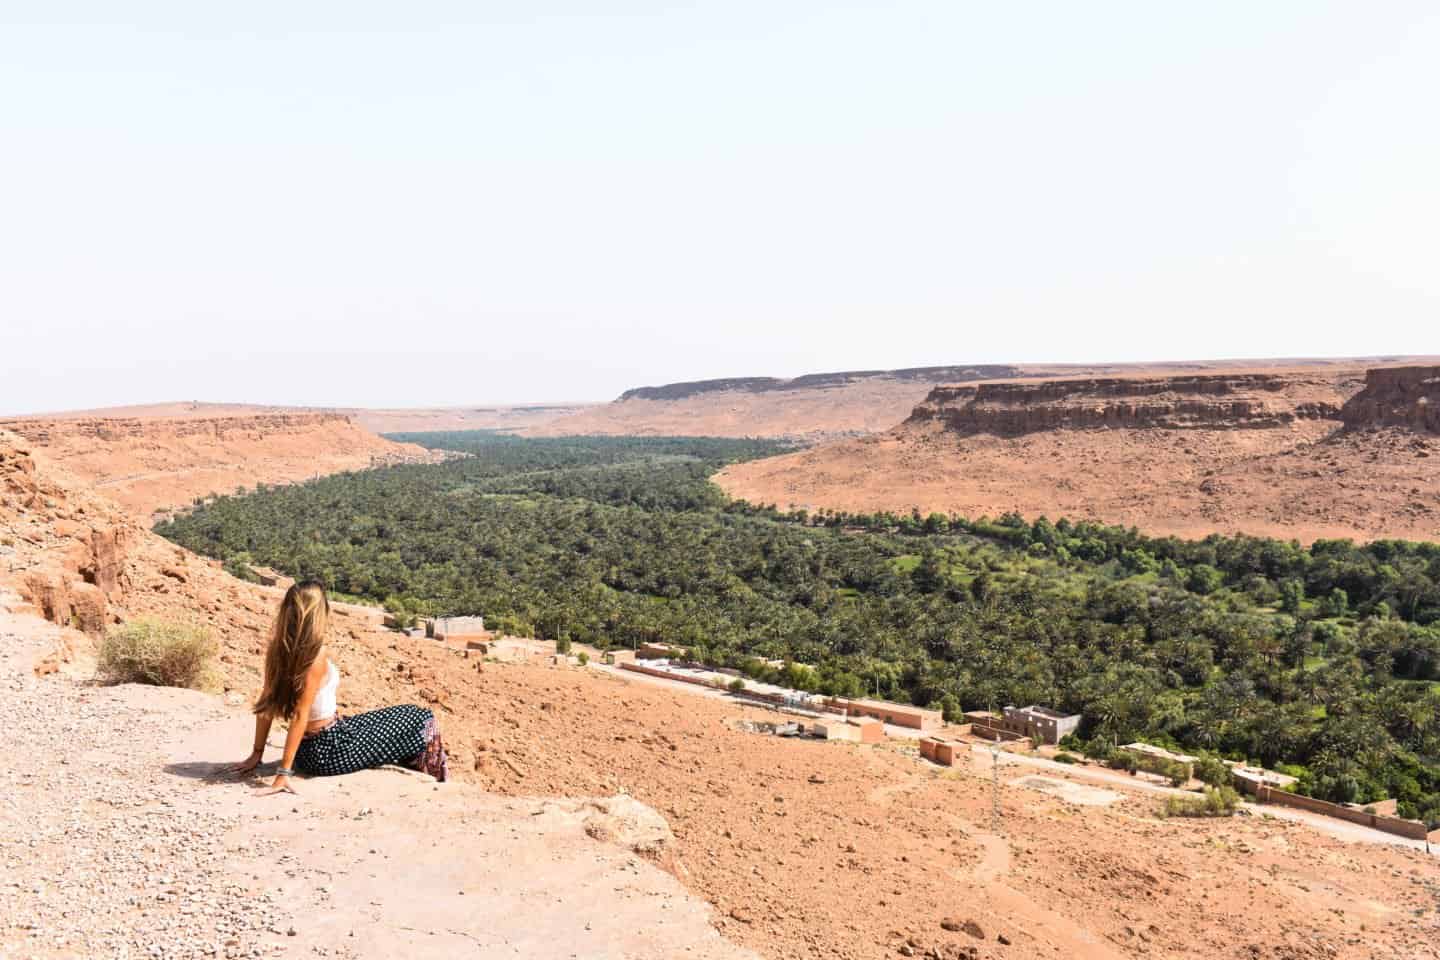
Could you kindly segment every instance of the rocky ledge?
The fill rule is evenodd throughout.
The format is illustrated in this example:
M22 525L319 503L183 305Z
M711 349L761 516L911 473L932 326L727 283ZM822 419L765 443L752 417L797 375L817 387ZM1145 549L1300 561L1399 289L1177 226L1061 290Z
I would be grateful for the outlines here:
M49 445L59 437L114 441L163 435L173 437L211 437L223 439L232 434L261 437L284 433L301 432L328 425L349 425L354 421L350 415L334 413L275 413L208 418L140 418L130 417L38 418L21 418L0 421L0 427L41 445Z
M1347 401L1340 413L1347 430L1397 426L1430 433L1440 433L1440 366L1413 366L1372 369L1367 371L1364 389Z
M1342 396L1336 384L1327 378L1258 373L1137 378L1065 379L1024 383L1007 382L937 386L912 414L909 423L937 421L953 432L1011 436L1061 429L1148 428L1177 429L1279 428L1297 420L1340 419Z

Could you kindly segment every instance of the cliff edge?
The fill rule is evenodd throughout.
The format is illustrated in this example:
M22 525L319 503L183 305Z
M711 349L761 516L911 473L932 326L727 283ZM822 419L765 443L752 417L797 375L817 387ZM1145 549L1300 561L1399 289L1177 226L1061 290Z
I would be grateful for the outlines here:
M1055 430L1106 429L1262 429L1286 426L1296 420L1339 419L1344 396L1342 385L1328 378L1259 373L1134 378L1067 379L1033 382L984 383L972 386L938 385L911 414L909 423L936 421L955 433L1012 436Z
M1411 366L1405 367L1373 369L1367 372L1364 388L1346 402L1340 416L1348 430L1390 427L1400 427L1424 433L1440 434L1440 366Z

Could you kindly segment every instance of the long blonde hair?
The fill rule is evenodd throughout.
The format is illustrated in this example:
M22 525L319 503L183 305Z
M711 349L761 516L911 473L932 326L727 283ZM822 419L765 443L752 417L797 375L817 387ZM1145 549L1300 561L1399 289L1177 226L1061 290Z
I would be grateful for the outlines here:
M304 685L305 677L323 647L328 627L329 603L323 586L317 581L309 580L292 585L287 591L277 613L266 655L262 691L253 708L254 713L289 719L294 714Z

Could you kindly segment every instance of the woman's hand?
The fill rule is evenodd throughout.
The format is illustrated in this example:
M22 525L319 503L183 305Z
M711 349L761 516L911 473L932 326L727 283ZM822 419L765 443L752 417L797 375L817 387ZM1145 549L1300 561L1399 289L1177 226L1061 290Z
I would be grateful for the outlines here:
M271 795L283 793L297 794L286 775L277 774L271 785L271 789L264 795Z
M242 775L251 772L261 763L263 755L263 749L261 750L255 750L243 761L233 766L230 772L236 775Z

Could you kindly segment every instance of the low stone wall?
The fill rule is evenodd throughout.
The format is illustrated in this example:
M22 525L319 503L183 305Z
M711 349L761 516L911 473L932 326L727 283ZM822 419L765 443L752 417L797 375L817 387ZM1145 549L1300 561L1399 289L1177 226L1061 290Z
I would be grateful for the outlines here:
M1021 734L996 726L972 721L970 732L977 737L997 741L1008 741L1012 742L1030 739Z
M964 746L957 742L926 737L920 741L920 753L922 757L940 765L953 766L959 756L963 754Z
M646 666L632 662L622 662L617 665L620 669L680 682L684 682L712 689L719 689L709 680L705 678L669 672L665 670Z
M1372 814L1317 799L1280 790L1264 785L1256 785L1255 795L1258 800L1304 810L1332 817L1393 834L1414 839L1426 840L1428 833L1426 823L1376 814Z

